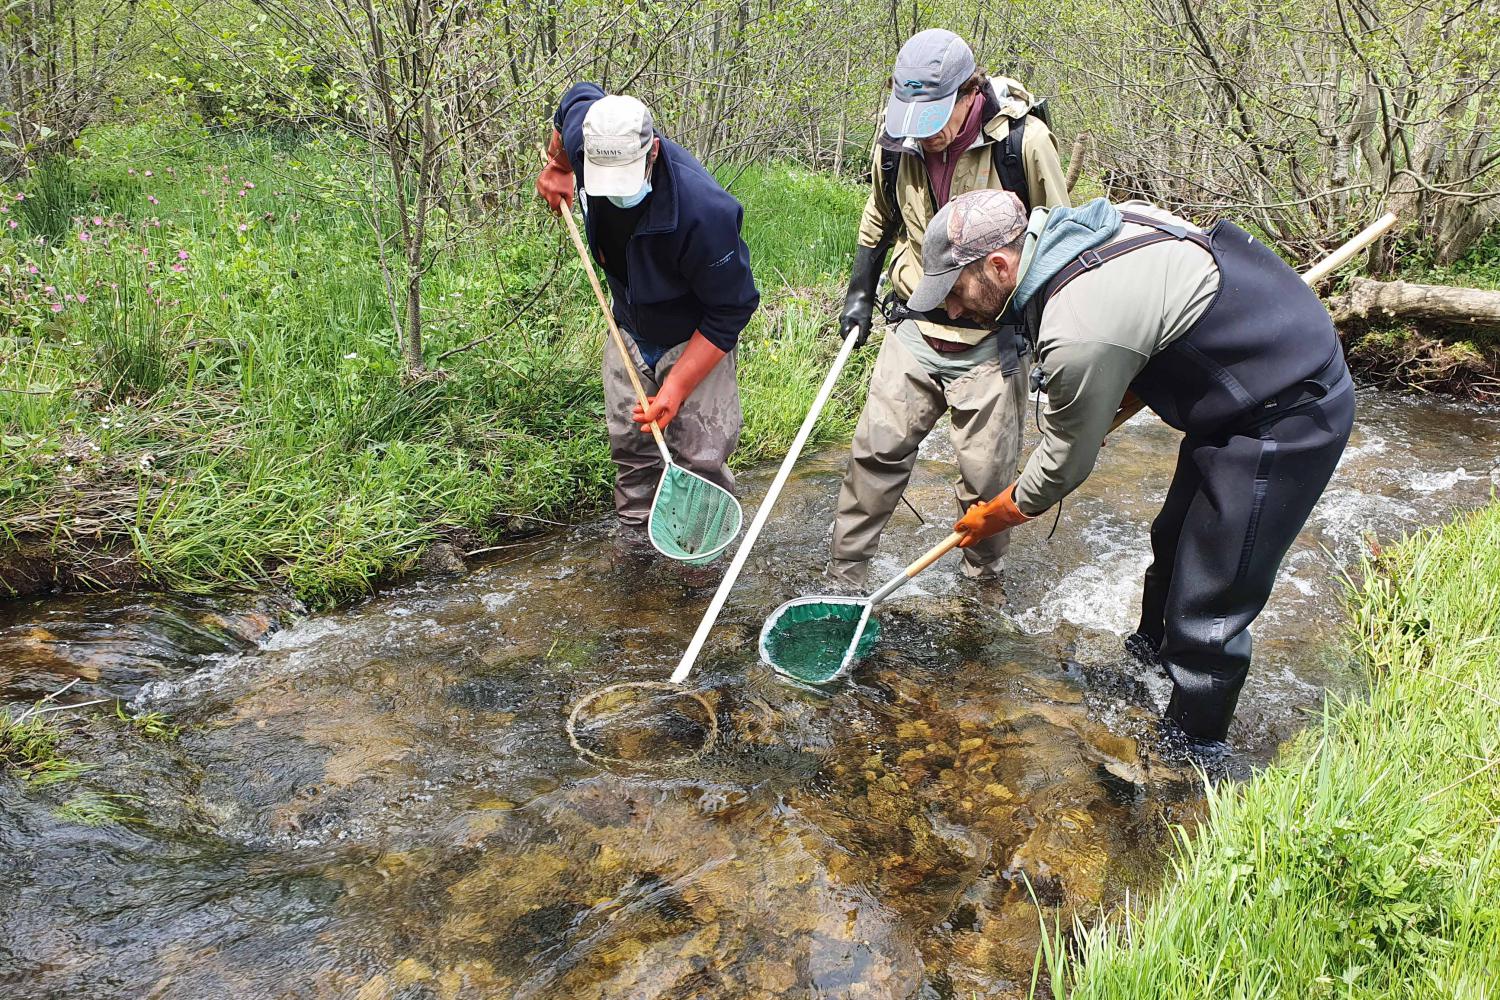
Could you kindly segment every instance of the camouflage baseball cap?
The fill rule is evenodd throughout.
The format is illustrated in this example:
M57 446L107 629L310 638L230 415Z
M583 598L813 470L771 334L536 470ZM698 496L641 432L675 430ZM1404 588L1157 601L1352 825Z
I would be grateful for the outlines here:
M907 302L908 309L925 313L942 306L963 268L969 264L1016 240L1027 228L1028 216L1019 198L1012 192L994 189L968 192L948 202L932 219L926 228L922 248L923 276Z

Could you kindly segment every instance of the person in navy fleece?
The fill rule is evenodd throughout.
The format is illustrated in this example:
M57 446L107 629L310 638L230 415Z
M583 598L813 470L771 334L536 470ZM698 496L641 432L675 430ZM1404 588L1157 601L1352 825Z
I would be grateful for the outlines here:
M547 162L535 186L554 213L572 209L576 182L585 218L585 234L594 259L605 269L615 320L625 334L631 357L622 359L616 346L606 345L603 368L607 420L612 456L617 467L615 497L621 541L629 548L646 546L647 519L663 463L648 432L652 420L660 424L677 463L733 492L735 480L726 463L738 442L742 420L736 377L736 343L760 302L746 245L740 235L743 209L688 151L655 131L650 111L634 97L609 95L592 83L576 83L564 94L556 112ZM645 409L637 404L625 364L635 365L648 395Z

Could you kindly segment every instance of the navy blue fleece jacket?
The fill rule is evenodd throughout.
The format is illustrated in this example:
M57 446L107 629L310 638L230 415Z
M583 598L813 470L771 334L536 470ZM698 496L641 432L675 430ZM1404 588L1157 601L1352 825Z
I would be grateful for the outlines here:
M740 235L743 208L688 151L662 136L661 149L653 170L645 211L626 247L627 285L605 270L611 288L615 320L638 341L665 348L686 342L696 330L722 351L732 349L760 302L752 274L748 248ZM578 187L584 192L582 124L590 106L606 93L593 83L576 83L563 96L554 118L573 168ZM584 197L585 232L596 259L599 255L596 233L598 215L618 210L604 198Z

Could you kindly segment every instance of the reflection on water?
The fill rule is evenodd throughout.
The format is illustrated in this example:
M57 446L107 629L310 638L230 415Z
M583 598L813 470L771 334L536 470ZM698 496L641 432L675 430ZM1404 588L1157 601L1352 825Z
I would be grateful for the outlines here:
M189 725L176 742L150 742L109 715L80 721L65 748L96 767L81 785L134 796L133 821L86 828L57 818L64 791L0 782L0 995L207 997L953 997L1022 995L1032 970L1039 914L1092 918L1157 878L1173 825L1195 822L1203 799L1193 774L1162 760L1147 737L1166 682L1122 655L1118 638L1133 625L1147 534L1176 454L1173 434L1144 417L1116 435L1050 543L1034 528L1017 536L1003 602L961 579L952 556L883 606L880 648L827 697L780 684L754 655L762 618L790 596L825 590L819 577L842 455L831 452L804 462L693 677L721 732L711 752L669 771L599 767L572 751L562 723L579 697L612 683L666 678L710 596L663 567L614 563L604 524L521 547L463 579L409 583L340 613L308 619L262 639L277 610L168 600L77 598L0 605L0 676L8 700L30 700L76 677L79 697L121 696ZM1255 664L1233 733L1238 775L1264 760L1319 707L1325 692L1358 690L1339 641L1335 570L1356 557L1371 531L1387 538L1487 499L1500 453L1500 418L1457 407L1362 393L1361 425L1331 491L1292 553L1258 633ZM886 579L948 532L953 508L951 454L933 439L909 496L927 523L899 511L872 579ZM644 722L619 738L654 752L661 732ZM687 718L670 739L691 742L704 720ZM766 479L749 476L750 505Z

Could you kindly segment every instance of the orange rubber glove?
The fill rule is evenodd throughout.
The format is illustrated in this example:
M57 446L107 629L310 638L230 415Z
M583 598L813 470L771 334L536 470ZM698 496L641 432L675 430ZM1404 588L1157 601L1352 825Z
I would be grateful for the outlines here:
M650 424L653 420L663 429L674 419L683 404L713 368L727 353L717 347L699 332L695 331L682 355L678 359L657 394L649 398L645 410L638 404L633 408L632 419L639 423L641 432L650 433Z
M965 536L958 544L960 548L967 548L993 535L1033 519L1020 511L1014 500L1014 482L992 501L974 503L952 529L956 532L963 532Z
M548 161L536 180L536 191L556 215L560 214L564 203L571 212L574 199L574 173L559 132L555 128L547 151Z

